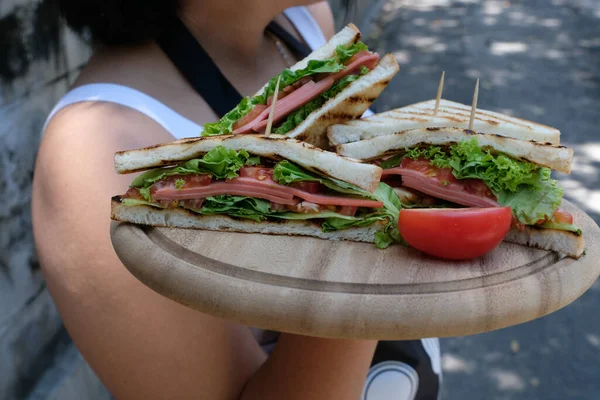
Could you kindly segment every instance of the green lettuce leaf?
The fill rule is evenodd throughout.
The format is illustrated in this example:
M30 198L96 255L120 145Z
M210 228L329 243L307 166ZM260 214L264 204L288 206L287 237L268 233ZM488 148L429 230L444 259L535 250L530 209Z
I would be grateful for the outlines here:
M138 189L140 194L146 201L151 202L152 202L152 200L149 187L142 187Z
M121 199L121 203L126 206L136 206L145 205L149 206L158 207L157 204L148 201L136 199Z
M251 157L245 150L237 151L218 146L209 152L205 154L202 158L190 160L176 167L151 169L141 174L132 182L131 187L135 187L140 188L140 194L150 201L148 188L158 181L173 175L208 174L213 176L218 179L231 179L237 177L240 169L246 165L257 165L260 161L258 157Z
M576 225L564 223L546 222L540 225L541 228L552 229L561 230L571 232L577 235L577 236L581 236L582 232Z
M220 195L206 198L201 209L195 212L205 215L214 215L221 214L241 218L250 219L259 222L265 220L270 212L270 202L265 200L240 196Z
M360 42L346 46L342 45L336 46L336 52L340 62L344 64L350 59L357 54L362 51L368 50L368 46L363 43L359 41Z
M283 124L272 132L276 134L285 134L291 131L299 125L314 111L318 109L330 99L335 97L348 86L361 77L357 75L349 75L336 82L333 86L320 96L306 104L288 116L286 120Z
M232 110L223 116L220 121L212 123L204 124L201 136L211 136L229 134L233 131L233 125L239 120L249 113L253 109L256 104L250 98L246 97Z
M336 219L349 221L353 222L362 220L358 217L345 216L335 212L327 211L316 213L305 213L281 212L270 210L270 201L248 197L224 195L220 196L207 197L204 203L202 209L196 212L206 215L213 215L217 214L228 215L241 218L251 219L259 222L269 218L292 220L327 219Z
M436 146L408 149L403 155L390 158L382 163L382 168L391 168L400 164L403 157L414 159L424 158L430 160L430 164L440 168L450 168L457 179L479 179L485 182L500 204L511 207L516 218L523 224L531 225L542 219L551 219L555 211L561 203L564 192L556 180L551 179L551 170L528 162L516 160L504 154L494 154L479 147L477 140L473 138L453 145L446 149Z
M555 212L562 202L563 190L553 180L539 181L536 185L521 185L515 192L503 191L497 193L497 199L500 204L506 206L510 206L516 218L522 223L528 225L535 225L539 220L551 219Z

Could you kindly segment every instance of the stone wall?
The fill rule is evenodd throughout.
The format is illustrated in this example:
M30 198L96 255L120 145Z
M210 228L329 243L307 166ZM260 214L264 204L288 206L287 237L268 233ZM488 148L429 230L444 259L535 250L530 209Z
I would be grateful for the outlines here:
M110 398L105 390L73 346L62 325L60 318L44 284L36 257L32 238L30 210L31 180L41 129L51 108L66 91L89 55L89 46L73 35L60 23L56 10L49 0L2 0L0 4L0 122L0 239L0 399L99 399Z

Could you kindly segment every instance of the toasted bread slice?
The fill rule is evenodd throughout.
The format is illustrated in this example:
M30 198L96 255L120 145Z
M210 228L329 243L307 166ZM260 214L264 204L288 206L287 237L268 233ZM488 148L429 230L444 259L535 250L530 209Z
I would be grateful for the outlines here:
M434 116L435 100L431 100L414 104L343 124L329 127L328 136L331 145L336 145L383 136L411 129L435 127L453 127L466 129L469 125L471 106L441 99L438 114ZM475 117L473 130L478 132L499 135L528 141L532 140L556 145L560 144L560 131L554 128L529 121L478 108Z
M113 220L138 224L163 227L198 229L206 230L281 235L308 236L330 240L344 240L360 242L374 243L375 233L385 228L385 223L380 221L366 227L350 228L333 232L324 232L319 224L309 221L282 220L278 222L267 221L257 222L246 219L238 219L222 215L207 216L198 214L183 208L163 209L143 205L137 206L126 206L122 204L118 196L112 199L111 217Z
M384 136L380 136L356 142L343 144L336 146L338 154L362 160L371 160L402 152L407 148L411 148L423 145L435 145L446 146L464 140L475 138L481 147L496 153L502 153L517 159L521 159L568 174L571 170L573 150L562 146L550 145L532 141L527 141L490 134L477 133L466 129L452 128L418 128Z
M552 229L539 228L532 226L526 226L522 232L516 228L512 228L504 240L508 242L514 243L546 250L554 251L575 258L579 258L583 255L585 244L583 236L570 232Z
M347 158L300 141L274 135L225 135L219 136L184 139L165 144L134 150L117 152L114 157L115 169L120 174L129 173L162 166L172 165L202 156L211 150L219 146L238 151L245 150L251 154L276 160L285 159L314 172L350 183L372 193L377 188L382 172L379 167Z

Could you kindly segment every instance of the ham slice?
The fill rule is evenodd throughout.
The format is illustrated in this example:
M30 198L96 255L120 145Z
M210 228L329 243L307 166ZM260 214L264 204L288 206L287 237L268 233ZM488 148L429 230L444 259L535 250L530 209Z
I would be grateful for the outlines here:
M357 198L352 198L319 194L311 193L292 186L281 185L268 178L261 180L255 180L251 178L238 178L231 180L233 181L246 183L253 186L268 189L272 189L276 188L281 192L295 196L312 203L323 205L350 206L373 208L383 208L383 203L382 202Z
M302 105L307 103L318 96L323 93L333 84L332 80L323 81L320 85L311 80L300 88L295 90L291 93L280 100L278 100L275 106L275 112L273 120L274 124ZM262 129L265 129L268 122L268 117L272 107L267 107L253 120L240 128L235 130L232 134L239 134L252 133L253 130L257 132L256 127L263 124Z
M349 75L355 75L359 74L362 67L364 66L371 70L375 67L379 59L379 55L376 53L368 53L352 62L348 65L346 69L329 76L332 79L336 82L340 80Z
M280 122L291 113L324 93L333 85L334 81L332 78L327 78L315 83L311 81L276 103L273 119L274 124ZM264 130L268 123L268 117L270 110L269 109L262 113L266 118L252 126L252 130L256 132L260 132Z
M209 185L177 189L172 186L161 187L152 194L153 200L160 201L185 200L202 198L220 195L230 195L245 196L264 199L280 204L295 205L300 202L295 197L320 205L351 206L373 208L380 208L384 206L382 202L365 199L343 197L311 193L294 187L281 185L266 176L263 180L245 177L239 177L228 181L214 182Z
M204 198L212 196L225 195L247 196L248 197L260 198L282 204L291 205L296 205L299 201L293 199L293 195L282 193L272 189L256 187L241 183L216 182L206 186L202 186L187 188L177 189L173 187L165 187L158 190L152 195L153 200L184 200Z
M495 200L488 197L478 195L467 192L465 186L459 180L446 185L435 179L420 171L398 168L387 170L388 171L394 170L396 174L402 175L402 185L419 191L432 196L458 204L471 207L497 207L501 205Z
M261 115L264 110L267 109L267 106L259 104L254 107L251 111L239 120L233 125L233 129L234 131L241 127L242 127L249 123L253 121L260 115Z

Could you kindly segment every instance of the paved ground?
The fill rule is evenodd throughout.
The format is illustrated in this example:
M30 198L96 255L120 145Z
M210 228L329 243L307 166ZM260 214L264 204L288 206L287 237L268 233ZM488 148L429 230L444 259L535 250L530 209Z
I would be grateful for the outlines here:
M369 42L379 50L393 52L401 63L403 69L376 104L380 111L435 97L440 72L446 70L445 98L470 104L476 77L482 78L479 107L505 112L560 128L564 144L574 147L576 152L575 171L571 176L558 176L566 190L566 197L585 209L600 224L600 67L600 0L519 0L505 1L483 0L387 0L370 33ZM600 320L598 310L600 302L600 281L585 295L567 308L537 321L487 334L443 340L446 399L583 399L600 399Z

